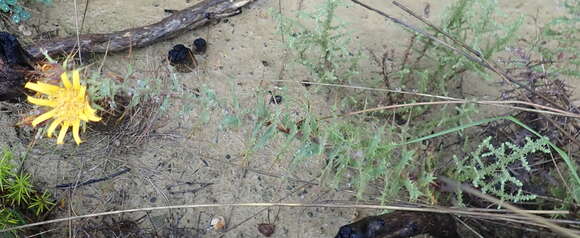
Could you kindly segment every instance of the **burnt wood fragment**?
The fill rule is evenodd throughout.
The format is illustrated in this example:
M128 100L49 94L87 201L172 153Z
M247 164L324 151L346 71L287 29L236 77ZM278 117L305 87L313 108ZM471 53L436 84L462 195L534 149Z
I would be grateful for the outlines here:
M456 226L454 218L448 214L429 213L423 212L396 211L391 213L385 214L378 216L372 216L366 217L358 221L341 227L335 238L398 238L411 237L422 234L428 234L437 238L458 238L460 237L456 231Z
M0 32L0 101L13 100L23 95L23 87L25 83L25 76L27 72L33 69L31 56L21 46L17 39L12 34L5 32Z

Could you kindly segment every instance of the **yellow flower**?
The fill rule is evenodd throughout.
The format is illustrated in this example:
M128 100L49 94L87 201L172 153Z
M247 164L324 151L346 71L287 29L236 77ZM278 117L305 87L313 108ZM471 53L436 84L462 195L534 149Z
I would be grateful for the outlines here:
M80 75L78 70L73 70L72 84L66 72L62 73L60 77L64 87L60 87L52 84L40 82L34 83L28 82L24 87L34 91L48 95L44 98L37 98L28 96L28 101L33 104L50 107L52 109L36 118L32 122L32 126L35 127L39 124L49 119L54 119L48 128L47 133L48 137L51 137L57 126L62 125L57 140L57 144L63 144L66 133L71 126L73 137L78 146L81 142L79 132L81 121L87 122L92 121L99 121L101 118L96 115L96 110L91 108L89 99L86 93L86 86L80 85Z

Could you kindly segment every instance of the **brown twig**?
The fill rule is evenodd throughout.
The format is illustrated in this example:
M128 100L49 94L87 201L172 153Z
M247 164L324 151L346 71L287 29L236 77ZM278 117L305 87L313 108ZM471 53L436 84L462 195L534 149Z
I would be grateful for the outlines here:
M403 70L406 66L408 62L408 60L411 54L411 50L415 44L417 36L418 35L413 35L410 39L407 47L404 52L404 55L403 60L400 66L400 70Z

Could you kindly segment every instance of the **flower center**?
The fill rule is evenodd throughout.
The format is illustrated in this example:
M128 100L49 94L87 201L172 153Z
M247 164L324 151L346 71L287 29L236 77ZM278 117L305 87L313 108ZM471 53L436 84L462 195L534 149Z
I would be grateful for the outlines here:
M79 119L79 112L83 111L85 104L84 105L85 99L79 100L78 97L78 90L71 90L61 89L62 91L58 94L58 98L56 98L57 102L58 102L58 106L56 107L57 113L56 117L63 119L63 121L73 122Z

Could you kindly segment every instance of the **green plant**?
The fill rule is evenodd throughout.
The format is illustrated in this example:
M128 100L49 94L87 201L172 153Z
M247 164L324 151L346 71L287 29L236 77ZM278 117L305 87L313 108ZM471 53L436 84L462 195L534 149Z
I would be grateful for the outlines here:
M46 191L41 195L36 194L35 196L31 198L31 201L28 207L28 208L33 209L34 209L35 215L39 216L40 214L45 212L51 209L55 204L52 200L51 195Z
M13 155L7 148L3 148L3 150L1 154L0 155L0 191L2 191L5 189L9 182L9 177L13 176L12 169L13 171L13 165L9 162L13 159Z
M23 215L29 213L27 209L32 210L36 216L38 216L48 211L54 204L49 193L45 190L41 196L34 188L30 181L31 175L24 173L15 173L13 164L14 155L5 147L0 154L0 182L2 182L2 187L0 187L0 230L11 226L25 224L26 221ZM5 235L0 232L0 236ZM16 233L11 234L16 235Z
M401 63L401 70L392 73L388 84L405 90L416 90L417 92L438 95L449 95L449 89L455 89L454 85L461 85L465 73L470 72L475 73L486 80L490 78L487 70L479 64L468 59L462 55L442 47L428 38L418 36L412 38ZM512 24L500 24L495 20L502 15L495 1L473 0L458 0L445 11L443 19L438 25L439 29L456 40L475 50L483 59L490 60L497 53L502 51L513 42L524 19L520 16ZM453 41L444 36L440 32L432 30L433 35L444 40L453 45ZM431 115L444 120L452 113L444 109L444 113ZM420 115L428 111L428 107L414 108L414 115ZM427 132L432 128L429 124L420 129L420 134ZM405 99L402 94L395 98L397 102Z
M471 127L478 126L496 121L507 120L525 129L537 137L544 138L544 136L539 133L520 121L511 116L504 116L500 117L495 117L468 123L455 127L434 133L430 135L406 141L403 145L413 144L450 134L459 132ZM568 180L571 187L567 192L565 197L567 201L573 200L576 202L580 201L580 177L578 174L578 168L574 160L563 150L548 140L543 139L542 143L549 145L550 149L556 152L564 162L569 173ZM454 179L462 180L462 178L460 177Z
M277 12L273 13L278 23L278 32L283 35L287 47L295 56L295 61L299 64L305 66L315 77L317 81L328 83L347 82L358 74L358 66L359 56L353 54L349 49L350 39L345 31L346 24L342 23L338 24L334 23L339 20L336 16L336 10L339 6L344 5L343 0L326 0L316 11L311 13L301 12L297 15L297 19L288 18ZM301 23L298 19L313 23L313 27L309 27L305 24Z
M576 45L580 40L580 30L579 26L580 22L580 1L576 0L565 0L563 6L567 11L566 15L556 17L546 24L543 28L539 36L537 41L534 45L544 58L548 61L553 61L553 63L547 64L539 64L536 70L545 70L550 73L560 73L571 76L580 77L580 52L580 48ZM547 65L547 69L539 68Z
M176 74L165 71L161 68L156 68L153 74L147 77L137 77L132 65L128 63L126 75L115 77L108 77L96 71L87 79L88 93L94 102L99 102L99 105L94 105L101 110L114 110L127 111L132 110L140 106L152 106L152 103L162 113L164 113L179 100L188 102L197 97L197 93L186 89ZM192 110L190 103L182 103L178 111L180 115L184 115Z
M511 174L510 167L515 163L519 162L524 169L529 172L531 169L526 158L530 155L537 152L550 153L549 142L548 138L542 137L536 140L526 137L526 143L520 147L509 142L505 142L495 148L491 143L492 137L488 137L481 143L475 151L470 153L471 155L459 160L455 155L454 157L456 167L454 169L455 177L461 182L471 182L475 188L480 188L482 193L487 193L495 195L503 201L509 201L516 202L532 200L537 197L532 194L524 194L522 190L523 183ZM517 188L514 194L513 187Z
M416 200L425 195L434 196L431 186L437 174L437 158L437 154L421 152L421 146L407 141L417 135L427 134L445 127L469 124L469 118L477 109L474 104L467 104L454 109L444 106L442 110L429 112L427 107L416 107L394 111L398 117L405 118L406 123L399 125L368 119L374 116L385 118L380 114L355 116L348 119L323 121L318 120L308 105L287 105L303 117L298 118L279 109L271 111L263 101L258 101L252 111L231 110L224 118L225 124L239 127L247 112L253 119L252 132L248 134L246 155L263 148L280 135L284 141L276 158L289 156L293 165L300 164L308 158L321 157L326 161L323 177L327 178L332 186L347 186L356 188L357 194L361 199L370 184L383 183L381 198L383 202L401 196L402 191L407 194L410 200ZM359 71L358 64L359 56L351 55L349 48L350 41L344 23L335 24L337 8L343 4L338 0L327 0L314 13L299 13L297 19L288 18L274 12L279 31L296 62L308 69L318 82L348 84ZM449 10L450 16L442 23L443 29L481 52L487 59L507 45L513 38L520 23L505 27L495 23L492 16L496 9L495 4L488 1L471 1L461 0ZM399 86L406 89L417 88L419 92L447 95L449 84L459 78L460 74L470 71L486 74L480 66L435 45L430 41L421 39L424 45L415 52L416 63L407 65L404 61L399 72ZM331 111L350 111L354 101L373 102L365 95L344 95L344 99L351 102L336 104ZM428 112L431 120L414 122L415 117ZM414 98L400 98L396 101L416 102ZM421 59L429 59L424 63L420 63ZM373 83L371 78L364 83ZM387 118L395 115L388 113Z
M0 208L0 229L5 229L10 227L11 226L16 225L20 223L20 219L10 210L6 208ZM0 235L3 235L1 232Z
M19 1L20 0L0 0L0 9L2 12L11 14L11 20L15 23L20 23L20 22L28 20L31 16L29 12L24 9L24 8ZM49 4L52 3L52 0L36 0L36 2L41 2L45 4Z
M30 182L30 175L26 174L21 174L19 175L14 175L7 187L9 187L8 191L5 197L11 204L19 206L23 203L29 203L31 194L35 192L32 187L32 185Z

